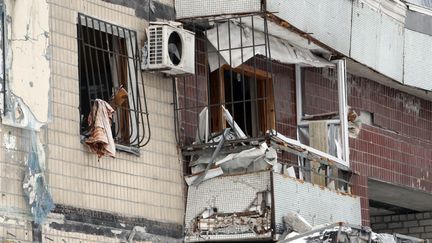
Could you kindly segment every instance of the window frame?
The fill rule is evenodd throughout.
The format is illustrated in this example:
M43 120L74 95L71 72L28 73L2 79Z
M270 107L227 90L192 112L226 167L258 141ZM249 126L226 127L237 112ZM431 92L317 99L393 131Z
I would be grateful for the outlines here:
M99 85L104 86L109 90L111 85L114 90L108 91L108 96L114 94L116 89L125 84L128 95L124 106L119 106L115 115L119 125L115 125L113 133L117 149L139 155L139 148L145 146L150 141L150 128L143 76L141 69L140 70L141 59L136 31L119 26L78 12L77 31L78 53L79 89L80 103L79 107L80 113L80 135L85 136L86 130L81 128L88 116L83 109L85 105L91 112L91 104L93 99L88 88L90 83L95 85L99 80ZM124 139L125 134L118 129L123 126L128 127L126 136L128 136L129 140ZM94 65L94 57L99 62L98 58L103 59L103 65ZM88 77L89 69L97 73L98 81L93 72L93 79ZM122 47L114 48L114 40L122 42ZM82 89L86 89L88 93L87 101L82 93ZM127 123L121 123L121 117L128 116ZM119 77L121 71L126 73L123 79ZM94 97L103 99L109 103L109 98L105 97ZM105 81L102 81L102 72L105 72ZM97 56L92 57L92 52L104 57ZM97 91L96 96L102 94ZM87 31L87 37L83 31ZM87 76L84 81L83 75ZM123 67L120 69L118 64ZM98 45L97 38L100 42Z
M273 81L269 72L244 64L240 65L239 67L233 68L226 64L210 74L210 104L209 104L211 111L211 132L219 132L226 128L226 119L224 119L223 110L219 104L227 105L232 103L226 101L225 90L225 83L228 81L224 79L224 71L240 74L245 77L248 77L256 80L256 89L257 93L255 98L250 97L250 101L240 101L241 103L250 102L252 104L257 106L257 111L256 118L258 123L256 131L252 130L252 134L247 134L251 137L261 137L257 133L261 132L263 137L268 130L274 130L276 126L276 117L274 105L274 98ZM264 85L266 92L261 93ZM261 101L265 104L256 104ZM239 124L240 128L243 124Z

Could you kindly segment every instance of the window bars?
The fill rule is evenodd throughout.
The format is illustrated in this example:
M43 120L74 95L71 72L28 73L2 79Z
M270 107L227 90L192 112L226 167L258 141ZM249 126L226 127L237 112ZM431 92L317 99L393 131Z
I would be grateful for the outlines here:
M85 136L88 129L87 118L90 112L92 103L97 99L101 99L110 102L114 94L123 91L123 95L127 94L122 103L117 105L113 120L112 131L116 144L132 147L140 147L144 146L149 142L150 136L150 128L142 73L139 68L141 63L136 32L110 23L93 18L83 14L78 14L78 21L79 72L80 94L80 125L81 133Z
M224 128L236 124L244 136L237 136L238 140L249 140L264 139L266 130L275 129L276 114L275 110L272 74L273 73L267 24L267 17L263 12L243 15L229 16L222 16L207 18L188 19L185 27L196 33L195 75L173 79L175 107L176 133L179 144L184 145L189 145L193 142L206 143L214 142L213 138L221 134Z

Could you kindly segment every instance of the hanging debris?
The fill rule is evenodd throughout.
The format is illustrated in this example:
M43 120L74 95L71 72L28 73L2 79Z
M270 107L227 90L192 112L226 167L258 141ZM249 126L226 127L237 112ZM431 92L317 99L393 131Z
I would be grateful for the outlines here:
M30 140L30 146L31 146L28 158L27 162L26 160L27 169L25 173L25 177L23 182L23 186L24 192L30 206L33 217L36 224L42 224L49 213L53 210L55 206L51 195L48 189L44 175L44 171L42 165L40 164L44 162L40 160L45 158L43 149L38 144L38 137L35 131L31 131Z
M85 140L85 142L89 147L90 150L98 155L98 158L105 156L115 157L116 149L112 133L111 127L114 109L106 102L100 99L96 99L92 107L91 113L88 117L88 122L90 130L89 135Z
M262 237L263 236L268 236L272 233L271 224L271 196L269 191L257 192L256 197L247 209L241 212L218 212L217 208L208 207L199 215L195 219L191 228L193 232L188 232L189 236L195 235L201 238L213 235L227 235L250 234Z

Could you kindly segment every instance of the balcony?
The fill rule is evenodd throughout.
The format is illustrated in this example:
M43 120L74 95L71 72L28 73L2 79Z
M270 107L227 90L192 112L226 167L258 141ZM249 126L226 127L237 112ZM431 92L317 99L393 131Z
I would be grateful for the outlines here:
M313 226L341 221L361 225L360 198L346 193L342 193L322 187L273 171L263 171L251 173L218 177L204 181L198 186L189 186L185 220L186 233L185 242L216 241L228 240L232 241L243 240L272 239L276 240L280 239L286 228L284 224L284 216L293 212L297 213ZM328 210L333 208L338 210Z
M432 77L432 58L432 49L425 47L432 46L432 11L426 3L414 0L403 2L386 0L382 1L374 0L330 0L318 1L296 0L292 1L276 0L267 0L265 5L261 5L261 0L245 0L232 2L224 0L210 1L202 1L176 0L177 18L184 21L188 18L194 17L228 15L255 12L267 10L270 21L269 26L269 34L288 40L322 55L342 55L351 59L347 69L354 74L371 78L389 85L401 85L423 89L428 91L432 89L432 85L429 81ZM364 71L364 67L380 74ZM413 88L407 91L415 92ZM425 98L431 99L428 94Z

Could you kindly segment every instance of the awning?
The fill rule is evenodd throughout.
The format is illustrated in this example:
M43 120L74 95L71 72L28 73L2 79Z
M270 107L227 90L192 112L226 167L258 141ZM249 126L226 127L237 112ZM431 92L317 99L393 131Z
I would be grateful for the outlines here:
M215 25L212 29L207 31L208 47L209 54L208 56L211 72L228 63L231 67L237 67L251 58L256 55L271 56L271 59L282 63L291 64L302 64L307 66L320 67L325 67L334 66L334 64L320 57L313 54L310 50L294 45L288 41L268 34L268 40L266 41L266 36L264 32L255 29L253 32L251 28L234 21L229 21ZM266 51L266 45L267 41L270 48L270 55Z

